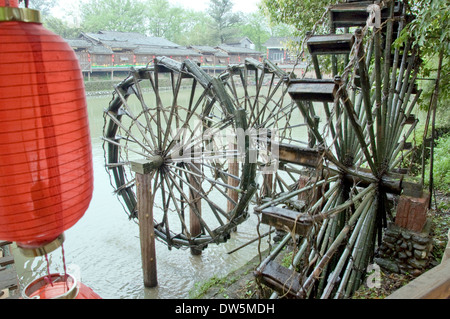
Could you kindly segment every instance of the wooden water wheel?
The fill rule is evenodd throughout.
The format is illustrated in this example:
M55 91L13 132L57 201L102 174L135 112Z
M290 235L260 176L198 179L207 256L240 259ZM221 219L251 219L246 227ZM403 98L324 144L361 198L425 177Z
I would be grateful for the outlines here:
M295 66L288 73L269 60L265 59L261 62L248 57L243 64L231 65L218 77L223 82L233 104L238 108L245 110L247 118L248 133L251 137L251 147L253 151L253 160L257 163L259 175L257 181L260 187L257 199L258 203L270 199L273 195L291 192L297 188L298 180L298 175L294 168L287 161L279 162L279 152L282 152L282 156L287 154L283 152L287 146L292 147L296 146L304 148L314 144L314 137L308 133L308 126L295 102L288 94L288 88L291 78L295 77ZM312 107L308 112L314 120L318 119Z
M238 149L229 150L227 143L222 143L220 132L239 128L246 131L246 118L242 110L236 108L230 102L221 82L210 77L195 63L189 60L182 63L164 57L155 59L153 64L141 69L132 69L129 76L115 87L114 97L104 113L105 122L103 135L106 167L111 177L111 183L131 219L137 217L135 174L132 170L133 163L145 162L152 172L154 228L157 237L171 248L189 247L200 252L207 244L225 242L229 237L230 231L247 218L247 205L256 190L253 184L254 166L247 160L248 142ZM237 158L243 159L236 171Z
M407 149L408 139L418 122L412 114L420 93L416 91L415 81L419 62L417 49L411 46L411 40L394 47L393 42L407 21L406 9L401 1L354 1L328 7L330 25L329 34L318 35L310 34L305 40L315 72L316 78L289 79L288 92L296 104L317 142L313 148L303 148L288 144L278 160L298 166L314 169L315 179L311 185L304 185L287 194L273 194L273 199L254 208L266 223L287 230L288 234L260 265L254 274L264 283L276 291L271 297L284 296L299 298L342 298L350 296L359 287L389 218L391 203L388 198L414 189L421 192L422 186L409 183L405 175L399 174L402 161L411 152ZM275 259L291 239L295 239L293 257L289 269L276 263ZM319 128L310 111L311 103L322 108L326 117ZM288 202L302 196L307 204L300 210L289 207ZM320 60L324 56L331 56L331 70L323 70Z

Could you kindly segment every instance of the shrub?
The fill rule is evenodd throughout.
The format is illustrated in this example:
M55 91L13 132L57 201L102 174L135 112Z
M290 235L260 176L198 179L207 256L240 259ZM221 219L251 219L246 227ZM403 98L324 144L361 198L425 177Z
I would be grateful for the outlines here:
M448 134L443 136L438 140L434 149L433 175L434 187L446 193L450 193L450 158L449 154L450 146L450 134ZM429 185L429 174L426 174L425 182ZM429 168L429 160L427 165Z

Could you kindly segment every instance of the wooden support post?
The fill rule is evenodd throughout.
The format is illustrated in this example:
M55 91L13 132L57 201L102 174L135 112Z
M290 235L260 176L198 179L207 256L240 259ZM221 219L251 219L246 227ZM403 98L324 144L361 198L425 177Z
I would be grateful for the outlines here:
M145 287L153 288L157 286L157 271L154 226L153 217L153 199L154 199L151 187L151 183L155 170L163 164L163 157L157 156L148 160L136 161L131 163L131 169L135 172L136 184L138 218L139 222L140 239L142 262L144 282Z
M234 156L229 159L228 166L230 175L239 176L239 167L240 165L238 161L236 156ZM237 203L238 203L239 199L239 193L234 190L230 189L227 191L228 195L231 199ZM239 185L239 181L232 177L228 177L228 184L231 186L238 187ZM235 204L229 200L227 202L227 212L231 212L235 207ZM229 146L229 150L236 151L238 146L234 143L230 143Z
M190 191L190 232L193 237L200 235L202 230L200 220L197 215L196 212L201 215L202 210L201 203L201 197L198 192L194 192L191 188ZM201 185L198 180L196 176L190 175L189 178L189 183L196 189L200 189ZM202 250L195 248L191 248L191 255L201 255ZM201 170L201 166L194 163L198 170Z
M271 174L264 174L263 177L263 188L262 197L271 197L273 192L273 180L274 176L271 172Z
M400 196L399 202L397 208L397 213L395 219L395 225L417 232L421 232L426 222L427 218L428 206L430 195L428 192L423 192L423 195L420 197L413 197L404 195Z

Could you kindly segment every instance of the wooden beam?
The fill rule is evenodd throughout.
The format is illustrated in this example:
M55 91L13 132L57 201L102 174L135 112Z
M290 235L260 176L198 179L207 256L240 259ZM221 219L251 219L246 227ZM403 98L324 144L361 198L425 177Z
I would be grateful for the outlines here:
M338 87L333 80L327 79L292 79L289 85L288 92L292 99L296 101L306 101L329 102L333 102L335 98L335 95L338 89Z
M316 149L307 148L286 144L279 144L279 158L280 162L284 162L301 165L306 167L317 168L321 162L321 158L320 151ZM388 193L397 194L401 194L404 188L411 189L422 189L422 185L412 182L404 182L404 176L399 174L384 174L380 181L381 186L385 188ZM356 169L348 167L344 175L343 175L346 180L357 183L361 186L367 186L372 183L378 182L378 179L374 176L370 170L362 168ZM331 163L326 166L330 171L331 176L339 175L343 173L340 168ZM270 141L268 141L270 147Z
M310 215L274 206L266 208L261 211L261 222L272 226L278 229L286 230L286 226L291 232L293 231L300 235L306 235L311 227L312 225L312 219Z
M307 44L309 50L311 54L319 55L334 54L349 54L351 50L354 43L355 38L353 34L347 33L342 34L316 35L308 39Z
M385 299L450 299L450 260L448 260L443 263L426 272L389 296Z
M148 174L158 168L162 165L164 160L161 156L155 156L148 159L137 160L130 163L131 165L131 170L136 173L143 174Z
M0 270L0 290L7 289L5 288L12 289L16 289L18 286L18 280L16 272L14 268L6 268L8 269Z
M0 258L0 267L3 267L9 265L14 264L14 257L12 256L7 256Z
M255 277L261 278L262 283L275 290L281 295L287 295L292 298L292 297L297 298L297 293L301 288L301 278L300 274L294 271L280 265L273 261L269 261L263 268L263 269L254 273Z
M302 148L287 144L278 144L279 153L279 157L280 161L298 164L305 166L314 168L318 166L320 162L320 156L318 151L314 149L310 148Z
M0 241L0 247L6 246L11 244L13 242L7 241Z

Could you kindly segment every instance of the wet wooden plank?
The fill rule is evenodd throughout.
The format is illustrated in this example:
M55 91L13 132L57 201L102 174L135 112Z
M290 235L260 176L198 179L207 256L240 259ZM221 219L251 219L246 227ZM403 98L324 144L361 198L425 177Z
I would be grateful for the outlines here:
M333 102L338 88L337 84L335 84L333 80L301 79L293 79L290 83L288 90L289 95L296 101L306 101L329 102Z
M300 235L306 235L312 225L311 217L307 214L296 212L296 211L278 207L272 207L274 206L261 210L261 222L265 224L270 225L276 228L285 230L286 226L291 232L292 231Z
M450 260L448 260L438 266L426 272L392 294L385 299L450 299Z
M5 256L1 258L0 259L0 266L3 267L7 266L8 265L14 264L14 257L12 256Z
M353 46L355 38L353 34L347 33L343 34L339 34L319 35L313 36L307 40L307 45L309 50L311 54L317 55L330 54L349 54Z
M0 247L1 247L12 244L12 242L8 241L0 241Z
M261 272L256 272L255 275L261 279L262 283L271 288L275 290L281 295L285 295L288 297L295 298L297 293L301 289L300 282L301 278L299 273L282 266L277 263L273 261L269 261Z
M320 164L321 158L319 153L317 150L309 148L304 148L293 145L287 144L278 144L278 152L279 160L283 162L293 163L298 164L309 167L315 168Z
M330 6L330 19L333 26L337 28L342 27L354 27L359 26L364 27L366 23L369 16L369 12L367 11L367 7L373 4L373 1L362 1L358 2L342 3ZM396 1L394 8L394 15L397 16L402 13L402 5L400 1ZM384 7L381 11L381 19L383 23L388 17L389 15L389 7Z
M416 120L416 116L414 114L410 114L405 120L404 124L406 125L410 125L414 124Z
M7 269L0 270L0 290L7 289L17 289L18 285L18 282L17 275L14 268L5 268Z

